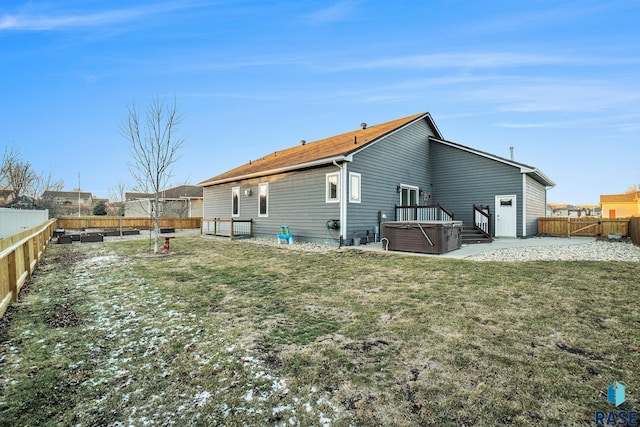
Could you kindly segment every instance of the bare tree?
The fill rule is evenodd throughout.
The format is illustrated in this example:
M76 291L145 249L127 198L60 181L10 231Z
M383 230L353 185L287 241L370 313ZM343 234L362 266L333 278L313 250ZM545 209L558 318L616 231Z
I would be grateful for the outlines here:
M640 183L636 184L634 184L628 187L627 192L628 193L632 193L640 191Z
M110 204L113 208L111 209L119 216L124 215L124 210L126 194L126 186L123 182L118 182L114 187L110 187L108 191L109 191Z
M5 148L5 150L0 167L0 181L6 189L10 190L12 199L17 201L25 195L37 179L37 175L33 170L30 163L22 160L20 154L16 150Z
M37 175L30 188L27 189L26 194L35 200L39 200L46 191L62 191L64 187L64 180L60 179L55 179L51 171L47 174Z
M146 110L145 123L141 123L140 113L134 105L128 108L128 115L121 125L121 133L129 141L131 153L131 163L129 163L129 170L138 187L151 190L154 194L151 214L154 219L155 238L154 253L158 253L159 223L161 208L159 201L159 194L171 177L174 164L179 158L179 151L186 139L176 136L177 128L182 118L178 111L175 99L171 104L155 95Z
M124 202L125 200L126 186L123 182L118 182L115 186L111 187L108 189L109 193L109 196L110 200L120 202Z

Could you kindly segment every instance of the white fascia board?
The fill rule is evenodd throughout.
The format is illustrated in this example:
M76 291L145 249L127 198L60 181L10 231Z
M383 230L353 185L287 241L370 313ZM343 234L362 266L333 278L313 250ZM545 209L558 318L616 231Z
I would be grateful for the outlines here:
M237 176L215 181L207 182L203 184L199 184L199 186L206 187L231 182L239 181L247 179L293 171L296 170L328 164L333 164L333 162L348 162L352 161L353 157L352 155L345 156L341 155L304 163L268 170Z

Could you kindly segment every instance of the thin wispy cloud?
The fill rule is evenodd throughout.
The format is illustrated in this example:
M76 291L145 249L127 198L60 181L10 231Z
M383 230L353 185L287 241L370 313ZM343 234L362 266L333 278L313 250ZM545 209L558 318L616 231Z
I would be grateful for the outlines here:
M616 63L621 64L635 64L640 63L639 59L634 57L622 58L585 57L561 55L526 54L507 52L486 52L482 53L441 53L390 57L367 61L345 62L328 68L329 72L348 71L360 69L417 69L456 68L468 69L472 68L476 69L507 68L531 66L564 65L595 65L602 64L604 60L609 64Z
M549 7L536 8L516 7L510 11L508 7L505 12L491 15L490 19L480 20L472 23L466 22L464 27L455 27L456 32L462 34L491 34L511 32L521 32L529 28L554 27L563 26L575 22L579 22L589 17L597 17L612 11L626 11L630 14L636 14L638 8L637 3L626 1L618 1L614 0L604 1L583 1L578 5L572 2L565 3L559 2L555 4L551 3Z
M504 113L599 113L610 111L640 103L640 91L624 84L617 84L608 80L588 79L579 79L570 75L551 78L520 77L516 76L506 79L498 79L494 82L488 82L482 86L458 92L464 102L482 103L492 105L496 111Z
M574 125L572 123L564 122L549 122L527 123L515 123L505 122L497 124L497 127L506 128L520 129L539 128L554 128L569 127Z
M350 15L355 8L354 2L350 0L343 0L337 2L330 6L307 15L307 22L312 25L321 25L344 20L344 19Z
M639 127L632 122L626 120L622 117L614 116L609 116L602 118L590 116L569 120L542 121L516 122L501 122L495 125L500 128L521 129L569 129L577 127L607 129L611 132L613 129L623 132L637 131Z
M200 6L202 4L187 2L177 2L173 3L163 3L146 6L126 8L92 13L38 14L32 12L13 14L5 14L0 17L0 31L41 31L100 26L136 20L141 18Z

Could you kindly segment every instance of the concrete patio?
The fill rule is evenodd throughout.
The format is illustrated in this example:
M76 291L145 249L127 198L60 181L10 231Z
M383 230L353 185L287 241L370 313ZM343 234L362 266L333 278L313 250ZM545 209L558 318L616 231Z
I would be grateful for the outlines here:
M484 244L463 244L461 248L441 255L401 252L394 251L392 253L450 258L463 259L478 254L495 250L525 247L560 246L587 244L595 241L596 239L592 237L573 237L569 238L547 237L536 237L527 239L509 238L496 238L492 243ZM358 246L350 246L349 248L364 250L379 251L384 251L383 245L379 242Z

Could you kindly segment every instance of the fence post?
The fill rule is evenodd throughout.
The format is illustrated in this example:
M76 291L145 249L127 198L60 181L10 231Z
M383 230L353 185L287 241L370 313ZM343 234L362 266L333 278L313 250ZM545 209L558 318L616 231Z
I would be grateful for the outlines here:
M567 217L567 237L570 238L571 236L571 222L570 217Z
M31 278L31 260L32 244L30 245L31 240L28 240L30 241L23 244L23 249L24 267L27 273L27 277L26 280L30 280Z
M234 219L232 218L231 217L230 228L231 237L235 237L234 228Z
M17 302L18 298L17 277L17 273L16 254L14 249L8 256L8 270L9 290L12 294L11 298L11 302Z

